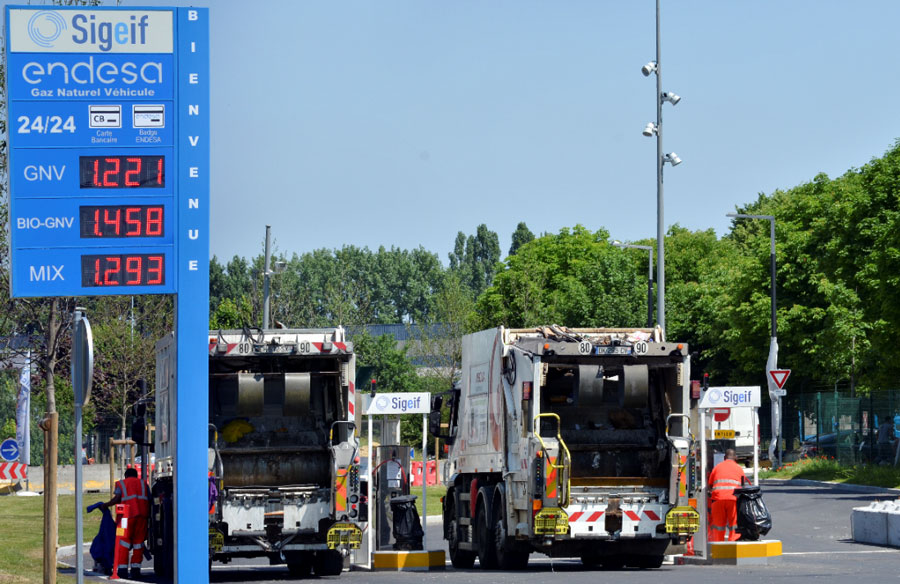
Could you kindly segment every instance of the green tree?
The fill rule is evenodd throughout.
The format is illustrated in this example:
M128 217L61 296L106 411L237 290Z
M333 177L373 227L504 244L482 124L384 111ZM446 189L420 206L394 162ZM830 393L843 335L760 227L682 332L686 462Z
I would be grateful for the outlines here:
M461 281L468 285L475 297L479 296L484 290L492 284L495 271L500 258L500 253L499 239L496 232L489 230L485 224L480 224L476 230L476 234L466 237L462 231L458 232L454 246L454 251L449 254L450 271L457 274Z
M514 255L521 246L535 239L534 235L527 226L525 222L519 222L515 231L512 233L511 244L508 255Z
M210 329L241 329L246 326L252 326L252 308L250 302L244 294L236 302L230 298L225 298L219 303L210 319Z
M476 306L478 327L485 328L501 325L513 327L528 327L550 323L573 327L598 327L641 326L646 314L644 308L645 288L638 286L626 256L607 242L608 233L603 229L593 232L579 225L572 229L564 228L556 235L545 235L521 247L515 255L508 257L494 278L494 284L479 297Z

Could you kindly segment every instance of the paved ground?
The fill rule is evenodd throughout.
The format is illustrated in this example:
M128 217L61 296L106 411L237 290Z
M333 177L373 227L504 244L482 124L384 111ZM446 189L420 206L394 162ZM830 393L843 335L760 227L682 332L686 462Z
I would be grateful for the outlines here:
M660 582L663 578L666 584L695 584L699 581L727 584L747 584L751 582L796 582L811 581L840 584L856 581L873 582L897 581L900 577L900 550L860 544L850 541L850 515L852 508L867 505L871 501L897 498L896 491L857 492L850 488L815 483L803 484L787 481L766 481L763 486L765 500L773 516L773 530L767 537L783 541L784 556L773 565L732 567L718 566L684 566L664 565L661 569L648 571L624 570L612 574L584 569L577 560L550 561L547 557L533 554L528 570L521 572L484 572L479 569L457 571L449 567L443 572L409 574L352 572L343 574L340 578L347 582L408 582L418 584L422 582L484 583L505 582L518 584L535 583L545 584L549 578L565 578L566 584L589 583L615 578L616 582ZM228 565L214 564L211 582L251 582L259 584L291 581L284 566L265 566L265 561L248 560ZM440 537L439 525L429 526L429 540L444 547L445 543ZM319 579L338 581L338 577Z

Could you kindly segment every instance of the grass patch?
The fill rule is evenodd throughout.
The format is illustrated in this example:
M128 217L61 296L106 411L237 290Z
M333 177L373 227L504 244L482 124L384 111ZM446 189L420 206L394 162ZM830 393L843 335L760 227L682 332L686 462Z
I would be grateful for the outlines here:
M428 486L426 491L427 501L427 511L429 516L438 515L442 513L442 507L441 498L447 493L447 488L442 485L436 485L434 486ZM412 486L409 493L417 496L416 505L418 513L422 516L422 506L421 501L422 495L421 486Z
M761 478L803 479L892 488L900 488L900 469L892 466L866 465L843 466L836 460L830 458L820 457L814 458L802 459L792 463L788 463L777 469L767 470L760 473Z
M0 542L4 542L0 549L0 582L15 584L38 584L42 582L43 532L43 497L28 497L6 496L0 498ZM59 517L59 543L60 547L75 544L75 495L62 495L58 497ZM90 542L98 531L100 520L100 512L84 515L83 532L84 542ZM98 494L87 494L84 498L84 507L105 498ZM57 581L66 583L75 581L74 576L60 575Z

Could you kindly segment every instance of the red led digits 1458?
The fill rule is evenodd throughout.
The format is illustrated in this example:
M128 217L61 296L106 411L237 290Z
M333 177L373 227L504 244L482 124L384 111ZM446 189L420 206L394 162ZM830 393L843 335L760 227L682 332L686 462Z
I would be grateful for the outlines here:
M99 206L79 206L79 229L81 238L119 238L142 237L164 237L164 205L103 205Z

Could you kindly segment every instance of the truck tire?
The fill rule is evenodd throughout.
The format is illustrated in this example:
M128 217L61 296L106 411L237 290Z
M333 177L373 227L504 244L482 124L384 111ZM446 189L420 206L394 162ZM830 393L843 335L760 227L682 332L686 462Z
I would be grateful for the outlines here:
M327 576L336 576L340 575L343 569L343 558L340 552L335 550L328 550L316 552L313 567L316 575L320 577Z
M470 550L463 550L459 549L459 516L456 512L456 503L453 504L455 493L450 492L447 496L451 506L446 516L451 519L447 526L447 547L450 552L450 563L458 570L470 570L475 564L475 553Z
M635 555L628 558L627 565L641 569L655 569L660 568L664 560L664 555Z
M289 573L293 577L300 578L304 578L309 576L312 567L313 555L307 552L293 552L289 554L285 554L285 558Z
M493 507L494 543L494 552L498 567L503 570L521 570L527 568L530 552L514 548L515 544L508 540L506 509L504 499L505 495L501 484L495 497Z
M497 559L495 551L495 540L493 526L492 522L489 522L487 515L486 503L481 502L477 507L474 530L476 542L477 553L481 569L492 570L497 568Z

